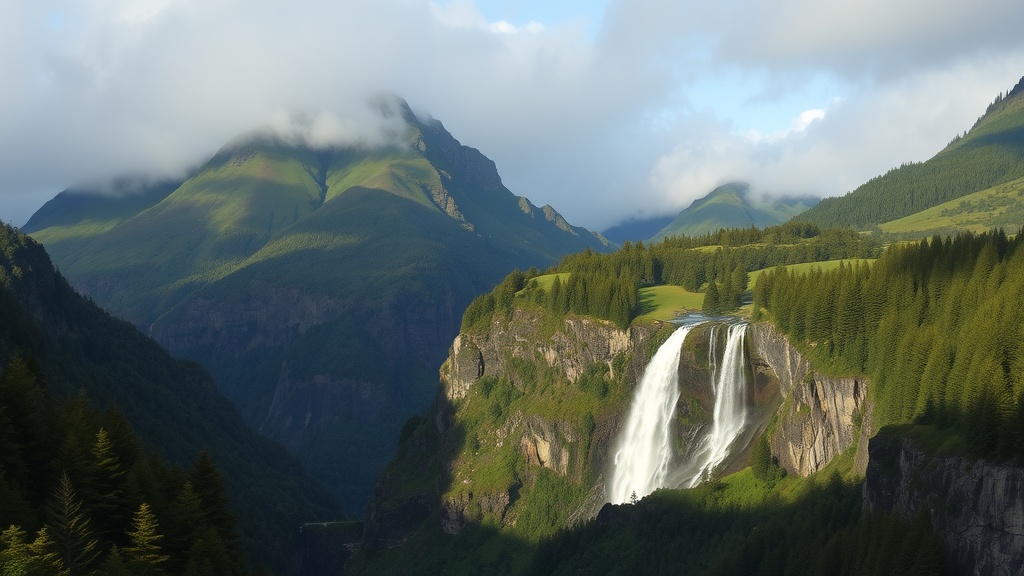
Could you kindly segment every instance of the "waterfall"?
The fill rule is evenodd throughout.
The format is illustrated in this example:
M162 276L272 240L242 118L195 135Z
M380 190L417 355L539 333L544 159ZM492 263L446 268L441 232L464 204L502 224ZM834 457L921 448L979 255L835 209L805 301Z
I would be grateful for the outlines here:
M727 346L724 354L720 373L712 372L715 400L711 430L702 442L701 449L695 453L691 460L692 469L696 471L684 485L691 488L696 485L728 456L730 446L743 429L746 422L746 376L744 346L747 323L729 325L727 340ZM716 341L712 334L712 342Z
M611 480L608 486L608 500L616 504L629 502L634 493L638 499L665 485L672 453L671 436L671 422L680 393L678 385L678 368L682 345L692 326L682 326L674 332L658 350L648 364L637 390L618 443Z
M614 504L629 502L633 496L642 498L658 488L674 486L691 487L696 485L728 456L729 448L746 423L746 388L744 342L747 324L739 323L728 326L727 345L720 368L717 363L715 324L710 327L709 362L714 399L713 418L710 429L687 461L672 470L672 422L679 396L678 373L682 345L690 330L698 324L683 325L658 349L645 370L618 441L607 491L608 501Z

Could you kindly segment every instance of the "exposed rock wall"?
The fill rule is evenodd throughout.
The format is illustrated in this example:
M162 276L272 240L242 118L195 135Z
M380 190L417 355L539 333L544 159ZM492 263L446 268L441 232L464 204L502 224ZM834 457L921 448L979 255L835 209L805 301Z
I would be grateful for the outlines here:
M607 363L611 369L616 355L635 349L637 344L646 340L653 331L650 327L632 327L622 330L610 322L583 317L567 317L560 328L548 337L542 335L542 318L539 312L516 309L509 320L496 315L489 329L480 333L460 334L451 345L448 359L441 368L441 384L447 399L457 401L464 397L472 385L484 376L514 375L514 371L507 369L511 357L534 362L538 357L563 372L570 382L575 382L587 366L599 362ZM513 382L520 387L525 383ZM641 374L645 364L640 365Z
M596 365L606 365L609 371L598 379L609 386L621 387L607 393L619 399L628 397L647 364L651 339L663 326L649 323L624 330L607 321L571 316L554 323L542 310L516 310L509 317L497 314L486 328L460 334L452 343L447 361L442 365L437 402L424 427L399 450L399 457L382 476L368 517L366 546L378 549L398 545L426 522L438 522L443 533L458 534L467 523L493 522L499 525L516 522L519 498L528 498L536 476L544 469L587 491L584 501L571 503L571 521L591 518L604 502L604 467L622 415L620 410L598 410L573 404L573 398L594 398L576 386L582 374ZM546 374L548 385L557 388L537 404L510 408L496 421L483 425L464 415L480 402L488 402L492 397L473 393L486 376L507 381L524 393L536 387L538 382L519 380L534 372ZM504 483L491 476L487 481L478 476L479 468L500 457L511 447L517 454L515 458L523 466ZM430 487L421 484L412 492L409 477L431 469L441 471ZM418 520L412 524L400 515L409 513ZM583 411L590 413L589 428L583 415ZM423 447L410 446L421 440Z
M785 400L778 415L778 423L770 440L773 455L788 472L806 476L823 468L835 457L854 445L859 444L854 467L862 474L867 465L866 438L869 433L872 410L867 396L868 384L864 377L831 378L814 373L808 363L770 323L758 323L751 327L752 356L761 361L777 374L781 395Z
M922 510L930 516L933 528L946 540L957 573L984 576L1024 575L1024 467L978 461L972 462L960 456L931 454L912 438L883 431L870 440L869 457L864 487L865 504L873 511L889 512L894 511L911 520Z

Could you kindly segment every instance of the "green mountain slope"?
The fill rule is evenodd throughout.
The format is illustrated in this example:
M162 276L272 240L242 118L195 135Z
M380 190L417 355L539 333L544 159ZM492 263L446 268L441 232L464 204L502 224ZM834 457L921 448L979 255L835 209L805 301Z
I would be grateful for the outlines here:
M228 493L232 497L244 546L252 560L281 570L287 565L293 552L294 532L299 523L336 519L341 512L326 490L306 476L297 460L280 445L264 438L247 427L235 409L216 389L208 374L196 364L175 360L150 339L125 322L113 318L75 292L54 268L42 247L31 238L0 225L0 367L17 353L38 358L51 393L67 400L84 392L95 405L117 409L141 438L174 465L190 466L200 451L207 448L223 472Z
M202 362L252 426L285 443L354 511L362 508L377 474L391 455L401 422L426 408L433 395L436 372L458 327L462 311L474 295L487 290L512 269L549 265L568 252L609 249L604 238L570 225L551 207L538 208L504 188L493 163L476 150L460 145L439 122L418 120L403 102L395 102L393 111L407 121L402 141L388 147L317 149L264 134L252 134L229 144L185 182L163 198L104 230L92 226L92 219L44 227L70 198L54 198L47 220L33 218L25 228L43 242L76 287L155 338L173 353Z
M937 234L948 235L958 231L968 231L979 233L995 228L1003 228L1007 230L1017 230L1024 222L1024 177L949 201L903 218L880 224L879 228L883 233L892 234L911 235L919 237Z
M760 203L749 197L749 185L742 183L731 183L716 188L706 196L693 202L690 206L680 212L674 220L658 232L651 240L657 241L667 237L680 235L695 236L711 233L723 228L767 227L782 223L812 207L817 200L806 198L783 198Z
M869 229L879 224L903 218L949 201L1024 177L1024 78L1005 96L997 99L969 132L954 139L947 147L926 162L905 164L867 182L845 196L825 199L802 215L800 219L828 226L850 226L860 229Z

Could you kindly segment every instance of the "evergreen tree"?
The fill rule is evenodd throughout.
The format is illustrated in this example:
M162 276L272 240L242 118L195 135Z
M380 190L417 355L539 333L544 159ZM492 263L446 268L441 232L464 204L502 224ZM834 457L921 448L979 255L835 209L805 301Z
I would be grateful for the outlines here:
M732 284L739 294L745 292L749 286L749 274L743 266L738 263L732 271Z
M62 472L61 480L47 507L48 522L56 550L62 562L71 576L76 576L87 573L88 569L99 553L99 542L94 538L89 518L82 513L82 502L78 498L67 474Z
M40 529L34 541L30 544L26 543L27 533L16 525L10 525L0 536L0 576L66 576L67 572L54 548L54 544L47 532L45 527Z
M33 558L31 567L27 572L26 576L66 576L70 574L63 564L54 542L50 537L45 526L40 528L33 543L29 547Z
M93 514L104 537L117 542L124 542L118 538L127 530L130 514L124 488L127 473L116 454L109 434L105 428L100 428L96 433L94 442L91 449L93 478L90 502Z
M151 574L162 564L168 560L168 556L162 553L160 542L163 537L159 534L157 521L150 508L149 504L143 502L133 517L133 528L128 534L130 545L124 549L124 555L129 565L139 570L144 570Z
M199 499L202 503L202 508L204 523L212 527L217 533L228 555L239 573L243 571L244 563L238 548L238 541L235 529L236 521L234 514L230 511L230 502L224 490L222 477L211 456L204 450L200 454L189 478Z
M710 314L717 314L721 312L721 305L718 287L715 281L711 280L706 291L702 307L703 311Z
M0 576L20 576L27 574L32 562L32 555L29 545L25 542L26 534L19 526L11 525L0 534Z
M114 545L98 572L98 576L137 576L136 568L130 565L126 560L118 547Z

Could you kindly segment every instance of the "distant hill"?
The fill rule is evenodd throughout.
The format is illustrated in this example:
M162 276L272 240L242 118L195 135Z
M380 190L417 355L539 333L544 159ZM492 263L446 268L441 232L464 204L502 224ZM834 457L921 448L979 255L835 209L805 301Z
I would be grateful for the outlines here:
M1024 177L1024 78L1005 95L999 95L969 132L953 139L943 150L925 162L905 164L867 182L845 196L825 199L802 215L800 219L826 226L850 226L860 229L870 229L878 225L908 217L944 203L1007 184ZM951 221L936 222L933 226L920 219L913 227L919 233L946 230ZM956 208L949 206L943 208L947 217L953 216ZM977 225L988 227L988 221L974 219ZM902 230L902 224L889 227ZM990 225L1000 225L994 221Z
M156 187L116 198L95 193L64 191L40 210L24 228L44 244L72 283L100 304L139 327L173 353L204 364L251 425L291 448L355 515L363 507L377 475L392 453L403 420L426 409L435 394L437 371L458 328L462 312L474 296L489 289L514 268L546 267L570 252L611 249L605 238L569 224L552 206L538 207L504 187L493 162L476 150L462 145L437 121L418 119L403 101L394 100L383 111L405 120L405 134L392 146L318 148L256 132L228 144L180 186Z
M691 205L679 213L674 220L655 234L652 239L657 240L676 235L696 236L714 232L723 228L733 228L766 227L780 224L803 212L818 201L812 198L782 198L761 200L750 198L749 185L744 183L730 183L718 187L704 197L694 201Z
M322 486L310 479L297 460L280 445L261 436L246 425L232 405L216 389L207 372L193 363L176 360L128 323L115 319L78 294L53 267L41 244L9 227L0 223L0 372L16 354L37 359L54 400L65 402L83 393L95 406L117 410L145 442L148 450L156 450L171 463L189 468L201 450L208 450L225 476L226 487L239 520L244 547L253 561L283 571L294 553L294 531L301 522L335 520L342 514L337 504Z
M627 241L633 242L646 241L654 236L674 220L675 216L659 216L650 218L638 219L630 219L603 231L602 235L610 241L620 245Z

